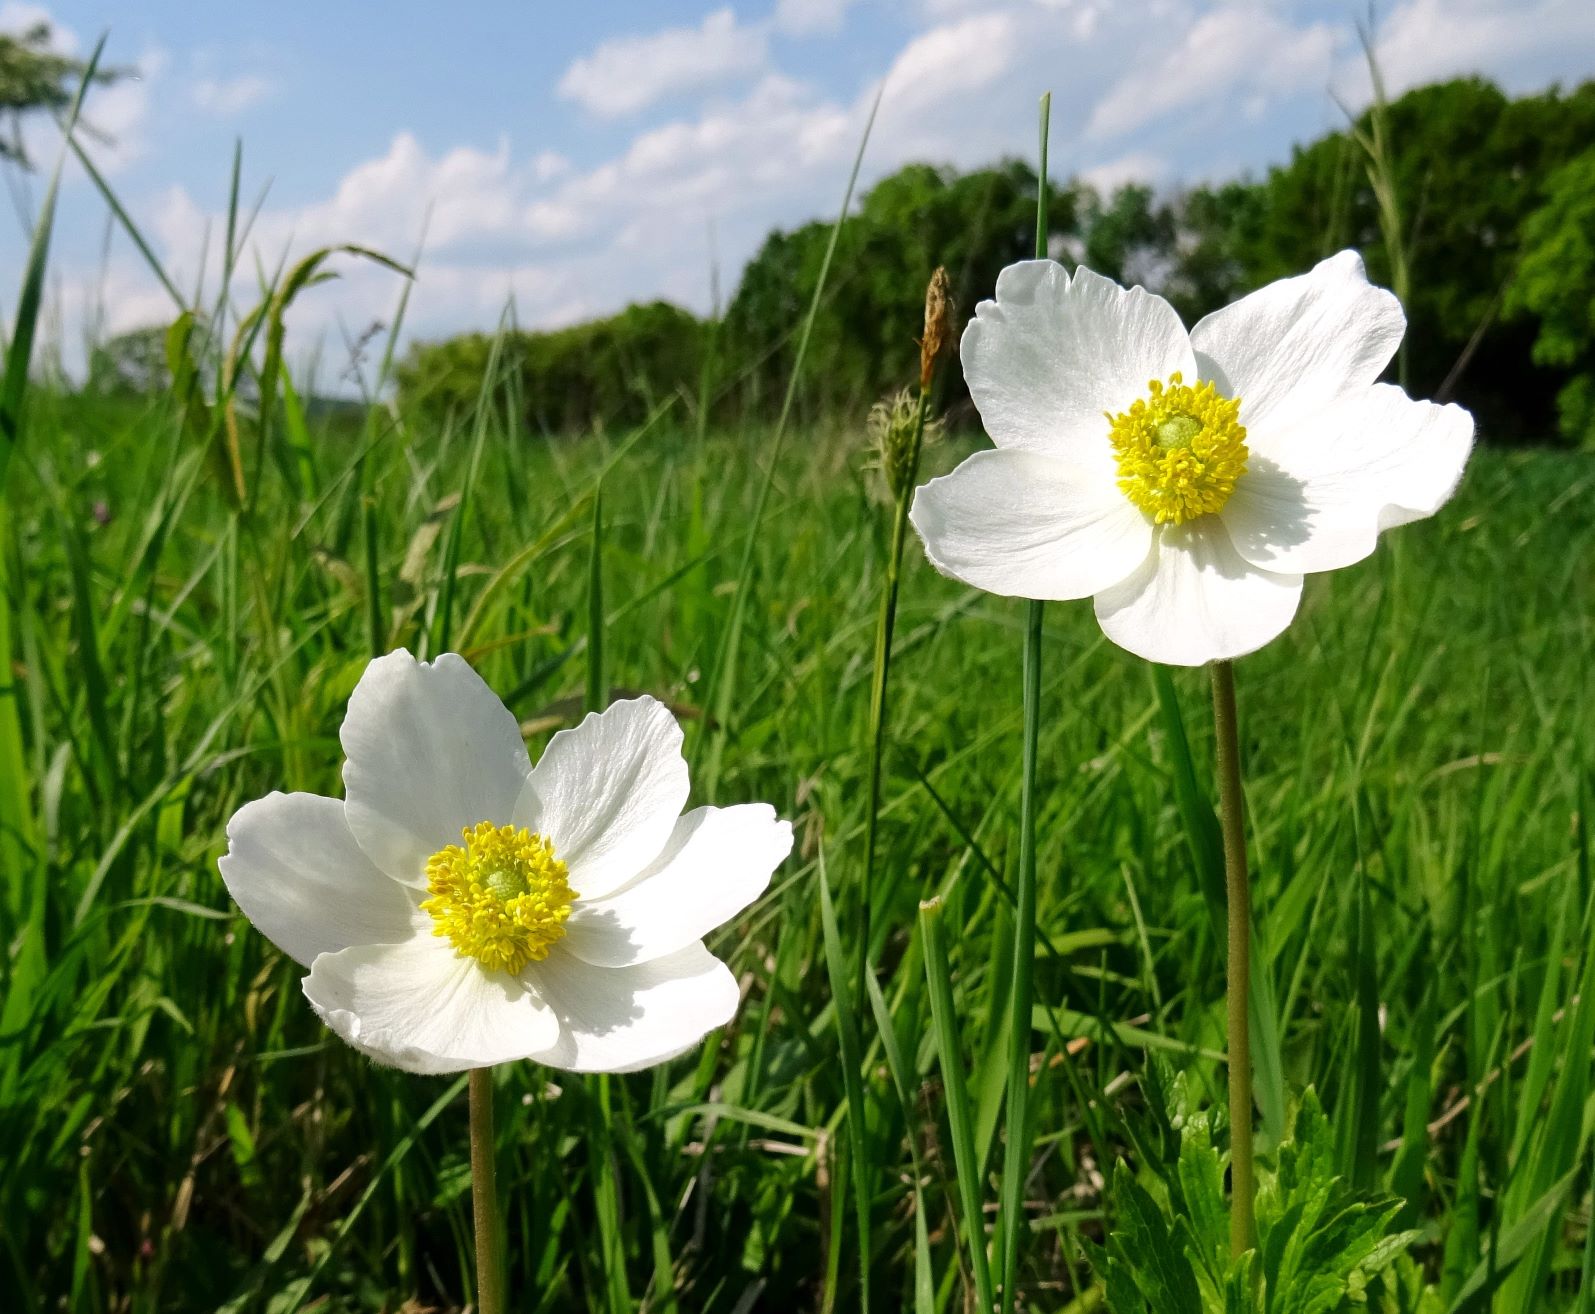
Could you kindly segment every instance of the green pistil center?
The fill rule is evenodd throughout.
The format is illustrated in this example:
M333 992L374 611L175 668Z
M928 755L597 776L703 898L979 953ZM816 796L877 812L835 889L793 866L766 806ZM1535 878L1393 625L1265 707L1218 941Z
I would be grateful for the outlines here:
M1196 436L1201 433L1203 426L1201 421L1191 416L1181 413L1175 413L1156 425L1154 433L1157 446L1164 451L1187 447Z

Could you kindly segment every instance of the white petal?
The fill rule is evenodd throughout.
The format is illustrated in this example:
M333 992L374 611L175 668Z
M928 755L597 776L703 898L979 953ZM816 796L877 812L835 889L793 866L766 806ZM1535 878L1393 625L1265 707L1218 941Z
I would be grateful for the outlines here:
M1083 599L1124 578L1146 559L1154 533L1147 517L1125 498L1112 479L1064 458L1026 451L1000 450L976 452L951 473L917 489L909 515L933 564L945 574L992 593L1043 600Z
M998 447L1067 455L1096 469L1114 469L1105 412L1119 412L1146 394L1148 383L1177 371L1194 381L1197 367L1189 336L1168 302L1138 287L1126 289L1082 267L1072 278L1053 261L1027 261L1004 268L998 279L995 300L980 303L961 340L962 368L985 428Z
M459 656L449 653L422 664L402 649L370 662L352 695L340 734L347 760L343 770L348 824L364 851L389 875L408 884L423 885L425 860L446 845L460 843L462 828L484 821L507 825L531 767L517 721L476 672Z
M628 1072L655 1065L690 1049L710 1031L732 1019L739 1001L738 985L729 970L698 942L658 959L623 968L596 967L557 947L545 961L527 966L522 975L552 1006L562 1027L558 1042L531 1057L551 1066L574 1071Z
M1252 452L1273 459L1272 438L1317 412L1341 394L1373 383L1398 349L1406 324L1402 308L1393 293L1368 283L1360 256L1349 249L1321 262L1307 274L1279 280L1202 319L1190 333L1203 371L1226 396L1241 399L1240 421L1246 428Z
M418 1073L445 1073L516 1060L557 1044L561 1026L551 1008L523 980L487 970L472 958L459 956L446 940L421 931L402 944L358 946L317 958L303 984L304 993L324 1022L348 1043L383 1064Z
M1375 385L1341 401L1319 415L1288 431L1273 447L1273 459L1254 456L1221 514L1235 547L1248 561L1272 570L1301 573L1331 570L1360 560L1373 552L1379 531L1434 514L1455 490L1472 445L1473 418L1459 406L1414 401L1392 385Z
M577 727L556 733L533 771L515 809L516 824L529 827L551 839L557 856L568 865L571 888L583 899L602 897L638 875L662 852L685 805L689 788L687 765L682 755L682 732L666 706L647 696L614 703L602 713L589 714Z
M1190 666L1237 657L1263 646L1286 628L1295 613L1301 592L1301 576L1264 572L1239 557L1217 517L1207 516L1180 526L1162 526L1151 557L1132 577L1095 597L1096 613L1103 630L1112 641L1149 661Z
M283 951L307 967L319 955L359 944L393 943L407 938L417 913L415 897L370 862L350 832L341 801L310 794L274 793L241 807L227 823L228 850L218 865L230 894L253 924Z
M693 943L740 912L767 888L773 871L791 852L793 828L763 803L720 808L701 807L680 818L663 853L639 878L607 898L577 901L566 924L565 947L585 961L601 967L618 967L662 957Z

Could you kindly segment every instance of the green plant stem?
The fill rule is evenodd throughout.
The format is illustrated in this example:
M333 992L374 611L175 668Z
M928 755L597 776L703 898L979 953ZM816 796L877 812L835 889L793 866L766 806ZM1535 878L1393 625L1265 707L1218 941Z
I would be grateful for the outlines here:
M930 389L922 386L904 476L895 494L893 529L877 621L870 708L870 752L863 874L860 901L860 948L858 974L858 998L865 998L864 978L868 970L872 925L872 900L887 714L888 683L902 564L908 528L908 513L917 474L924 429L930 402Z
M1226 875L1227 941L1228 1083L1231 1132L1231 1250L1236 1257L1255 1245L1253 1139L1253 1093L1249 1020L1251 923L1233 663L1222 660L1211 667L1216 747L1216 763Z
M473 1213L477 1276L476 1314L503 1314L507 1308L502 1247L502 1233L497 1201L494 1149L494 1126L492 1068L476 1068L469 1071L469 1117L471 1149Z
M957 1182L974 1283L981 1312L994 1309L994 1296L988 1259L981 1186L982 1168L974 1147L974 1136L948 964L940 932L943 903L939 897L921 902L919 916L932 1015L947 1104Z
M1030 1083L1030 1047L1036 929L1036 781L1038 756L1041 642L1044 603L1030 600L1027 610L1022 676L1023 690L1022 780L1019 861L1017 877L1007 1101L1006 1151L1002 1183L1003 1197L1002 1311L1006 1314L1014 1308L1019 1242L1022 1230L1024 1189L1029 1159L1028 1110Z
M1017 875L1007 1087L1007 1119L999 1234L1002 1252L1001 1310L1006 1314L1013 1310L1016 1296L1019 1238L1023 1228L1024 1185L1028 1172L1030 1143L1028 1132L1029 1070L1036 929L1036 780L1038 759L1041 646L1044 604L1033 599L1027 605L1022 671L1023 731L1019 866ZM1047 257L1050 226L1048 219L1049 181L1048 156L1051 92L1040 98L1039 157L1035 236L1036 258Z

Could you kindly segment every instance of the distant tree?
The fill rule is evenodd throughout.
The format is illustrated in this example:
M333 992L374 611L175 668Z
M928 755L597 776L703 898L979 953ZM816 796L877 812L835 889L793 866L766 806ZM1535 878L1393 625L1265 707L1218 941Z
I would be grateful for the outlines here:
M1083 263L1092 270L1125 284L1140 284L1160 291L1173 273L1176 224L1175 213L1169 204L1159 203L1150 185L1131 183L1120 186L1106 201L1090 193L1085 207Z
M1534 325L1501 313L1518 264L1522 223L1537 206L1548 176L1595 139L1595 84L1512 100L1483 78L1464 78L1412 90L1388 106L1388 131L1411 271L1408 346L1412 388L1428 396L1447 385L1480 416L1484 430L1498 440L1540 441L1554 428L1553 388L1533 361ZM1239 291L1299 272L1335 249L1350 245L1365 254L1371 279L1388 284L1390 274L1364 158L1349 133L1339 131L1294 151L1290 163L1272 169L1258 185L1254 203L1240 207L1232 251L1245 270Z
M1541 365L1571 371L1571 376L1558 393L1559 425L1565 439L1588 448L1595 448L1595 150L1593 146L1554 173L1546 185L1546 201L1523 225L1522 256L1510 301L1512 310L1529 313L1539 321L1532 356Z
M660 401L695 390L702 366L704 324L689 312L662 301L628 307L615 316L553 331L507 333L498 345L498 367L491 398L497 405L513 407L524 423L537 430L553 433L582 432L597 425L628 426L641 422ZM439 343L414 343L396 371L401 403L438 416L467 413L478 402L494 351L494 335L468 334Z
M88 391L103 395L153 395L169 387L171 377L166 354L166 327L154 326L129 331L112 337L92 349L89 356L86 384Z
M18 35L0 34L0 157L26 168L31 167L22 138L22 123L29 114L58 112L68 108L87 69L86 63L51 50L52 33L49 23L40 22ZM120 75L120 70L102 69L95 72L96 82L110 82Z
M1189 326L1252 287L1251 252L1256 245L1264 204L1262 189L1247 181L1235 181L1215 187L1199 187L1176 199L1174 206L1173 268L1169 271L1162 290Z
M1012 160L966 174L925 164L911 164L876 184L844 224L808 351L803 396L811 413L867 410L869 403L905 384L914 373L925 285L938 263L948 270L955 302L966 319L979 299L990 296L1002 267L1033 255L1037 178L1030 166ZM816 221L789 233L772 233L747 267L726 314L725 340L735 356L719 374L736 380L743 409L767 409L781 395L794 363L796 337L819 278L832 225ZM1053 186L1049 198L1049 220L1054 246L1078 245L1081 188Z

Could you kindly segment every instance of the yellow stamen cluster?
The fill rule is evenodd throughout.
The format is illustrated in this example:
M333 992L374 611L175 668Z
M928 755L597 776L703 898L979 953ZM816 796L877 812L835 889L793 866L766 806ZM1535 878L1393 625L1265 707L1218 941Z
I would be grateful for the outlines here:
M449 845L432 856L425 867L430 897L419 905L435 919L434 935L451 939L459 955L473 957L489 969L517 973L529 962L542 960L562 936L575 896L567 881L567 865L555 857L551 841L523 827L498 826L485 821L462 831L465 846Z
M1130 501L1153 516L1157 522L1178 524L1222 509L1247 467L1246 429L1237 422L1241 401L1218 396L1211 381L1188 387L1176 371L1166 384L1154 379L1148 385L1149 395L1118 415L1106 413L1119 471L1118 485Z

